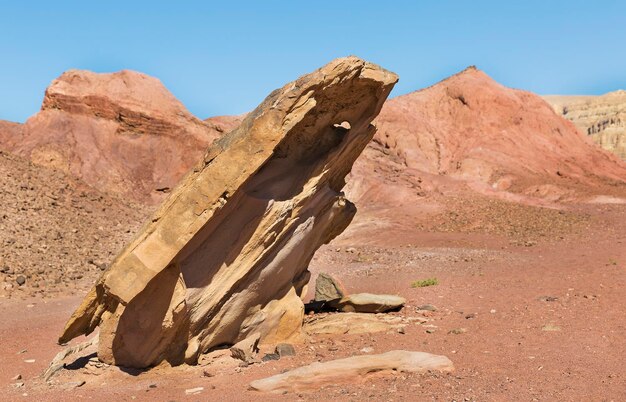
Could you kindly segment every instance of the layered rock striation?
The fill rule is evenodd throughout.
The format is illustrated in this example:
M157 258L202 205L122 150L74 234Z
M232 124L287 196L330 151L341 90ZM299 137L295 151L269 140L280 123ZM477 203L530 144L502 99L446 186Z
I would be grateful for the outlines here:
M618 155L622 160L626 160L626 91L619 90L599 96L545 96L546 100L554 107L555 111L574 123L583 133L588 135L603 148Z
M62 170L103 191L120 194L132 200L153 204L161 201L189 169L200 160L208 144L237 125L237 119L222 119L202 121L193 116L163 85L158 79L136 72L126 70L109 74L102 74L79 70L69 70L52 82L46 91L41 110L10 136L0 134L0 148L31 159L34 163Z
M126 247L99 280L69 321L59 341L64 342L100 327L98 356L103 362L130 367L146 367L166 361L172 364L195 363L201 353L220 345L232 345L252 337L260 337L262 344L298 339L301 331L304 309L301 297L309 280L308 264L318 247L334 238L346 228L356 211L355 206L343 197L342 188L353 163L374 135L375 127L371 124L397 80L396 75L357 58L351 57L337 60L275 91L232 132L217 141L162 205L133 242Z

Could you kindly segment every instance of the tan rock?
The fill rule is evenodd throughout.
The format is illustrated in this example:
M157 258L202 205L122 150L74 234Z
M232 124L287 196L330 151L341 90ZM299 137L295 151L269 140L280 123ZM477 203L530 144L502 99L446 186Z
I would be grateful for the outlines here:
M401 317L380 314L360 313L335 313L322 316L316 315L306 317L303 328L306 334L312 335L321 334L356 334L382 332L393 330L397 330L405 326Z
M233 358L241 360L245 362L249 362L253 361L259 351L258 344L261 336L257 333L250 336L243 340L239 342L235 345L230 348L231 354Z
M342 283L331 275L324 273L320 273L317 278L315 284L315 301L327 301L336 299L340 299L346 295L347 293Z
M403 297L392 295L382 295L366 293L359 293L346 296L339 300L330 303L331 306L345 312L378 313L382 313L387 311L400 309L407 301Z
M343 231L351 221L356 209L341 193L352 164L375 133L371 123L397 80L397 75L354 57L336 60L274 92L233 131L210 147L204 158L171 194L132 243L128 245L105 272L70 319L59 341L64 342L100 327L98 357L106 363L134 367L147 367L165 360L171 364L196 363L199 355L218 345L235 344L258 332L262 343L288 342L300 337L304 308L301 298L310 276L308 265L315 251Z
M445 356L429 354L430 353L396 350L381 354L357 356L320 363L316 362L309 365L294 369L281 374L251 382L250 386L253 390L278 393L288 391L300 391L313 390L324 386L347 382L364 381L369 373L391 371L415 373L422 373L428 371L450 372L454 370L453 363Z

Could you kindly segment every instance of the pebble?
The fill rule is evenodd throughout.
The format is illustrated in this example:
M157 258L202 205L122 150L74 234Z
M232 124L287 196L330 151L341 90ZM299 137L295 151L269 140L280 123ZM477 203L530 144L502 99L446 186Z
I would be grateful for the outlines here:
M270 354L266 354L266 355L262 357L262 361L265 362L274 360L278 360L280 359L280 355L277 353L272 353Z
M197 388L186 389L185 392L186 395L195 395L201 393L204 389L204 387L195 387Z
M374 350L374 348L370 347L365 347L360 350L363 353L372 353Z
M14 381L17 381L22 379L22 378L21 374L19 374L17 375L10 380Z
M23 361L26 363L35 363L36 360L34 359L27 359Z
M425 304L418 307L417 306L417 310L432 311L437 311L437 309L434 305L430 304Z
M21 286L25 284L26 280L26 278L22 275L18 275L16 279L17 284Z
M277 345L275 349L275 353L282 357L288 356L292 356L296 355L296 353L295 349L292 344L285 343L281 343Z

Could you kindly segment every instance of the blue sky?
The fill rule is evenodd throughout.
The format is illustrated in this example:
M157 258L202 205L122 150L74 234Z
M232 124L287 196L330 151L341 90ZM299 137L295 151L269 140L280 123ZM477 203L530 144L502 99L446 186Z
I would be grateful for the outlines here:
M338 57L353 54L377 63L399 74L400 80L393 94L404 94L430 85L470 65L476 65L502 84L543 94L599 94L626 87L626 1L534 1L391 1L348 0L219 2L199 1L110 1L102 2L70 1L0 1L0 119L23 121L39 109L46 86L65 70L74 68L105 72L132 69L156 76L199 118L250 111L272 90Z

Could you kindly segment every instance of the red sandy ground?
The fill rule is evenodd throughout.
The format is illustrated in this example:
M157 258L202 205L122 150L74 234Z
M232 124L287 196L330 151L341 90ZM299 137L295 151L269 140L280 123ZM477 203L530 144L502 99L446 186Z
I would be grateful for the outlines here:
M481 231L383 231L365 241L354 240L349 233L322 249L312 264L313 277L320 271L331 272L343 280L350 292L363 291L399 294L409 299L400 316L427 316L428 324L409 324L404 334L394 332L363 335L318 336L297 347L297 356L241 368L234 362L193 367L159 368L144 372L126 373L117 368L105 368L87 373L85 369L65 370L54 379L58 386L48 386L38 377L61 347L54 344L62 326L82 297L78 296L54 299L3 300L0 306L0 400L62 401L67 400L296 400L496 400L623 401L626 397L626 205L578 207L564 216L574 223L570 230L543 236L531 231L519 237ZM406 375L401 373L377 374L357 383L339 384L308 393L262 394L248 389L248 382L319 360L323 361L358 354L367 346L376 354L395 349L417 350L446 355L455 363L456 371L451 374ZM423 288L410 288L412 281L436 276L440 284ZM415 307L427 303L437 306L437 312L419 313ZM64 390L64 383L86 380L80 388ZM185 389L205 387L201 394L186 396ZM466 332L455 334L448 331L464 328ZM11 384L22 381L26 385L18 388ZM24 380L10 380L19 373ZM546 301L547 295L557 300Z

